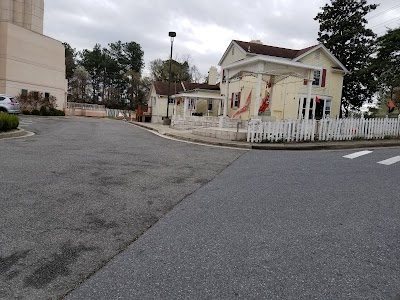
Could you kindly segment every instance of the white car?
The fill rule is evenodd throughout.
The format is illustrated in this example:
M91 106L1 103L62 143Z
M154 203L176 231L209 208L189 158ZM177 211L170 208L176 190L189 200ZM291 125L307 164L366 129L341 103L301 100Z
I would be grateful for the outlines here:
M4 95L5 94L0 94L0 113L18 114L20 113L20 109L19 104L16 100L16 99L10 96Z

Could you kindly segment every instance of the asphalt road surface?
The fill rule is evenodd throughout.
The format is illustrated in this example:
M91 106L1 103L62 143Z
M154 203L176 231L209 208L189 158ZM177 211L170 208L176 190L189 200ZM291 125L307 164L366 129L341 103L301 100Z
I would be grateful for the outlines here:
M0 299L57 299L76 287L89 276L105 265L110 259L128 247L144 232L183 199L211 180L245 152L240 150L221 149L188 144L163 139L142 129L120 121L77 118L49 118L21 117L21 127L36 132L34 137L12 140L0 140Z
M372 152L348 151L315 151L309 152L251 151L243 155L213 180L189 196L123 252L68 296L67 300L94 299L100 300L121 299L219 299L363 299L400 299L400 230L399 161L400 149L377 149Z

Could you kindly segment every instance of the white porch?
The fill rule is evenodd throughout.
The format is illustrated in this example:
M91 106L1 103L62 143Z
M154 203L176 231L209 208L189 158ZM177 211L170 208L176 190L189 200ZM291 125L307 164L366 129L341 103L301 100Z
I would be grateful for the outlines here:
M222 108L224 97L220 96L218 90L218 93L205 92L201 91L193 91L189 92L184 92L170 96L174 100L174 104L173 115L176 116L187 117L198 116L217 117L222 114Z
M231 90L230 85L231 81L238 78L238 74L246 74L256 76L255 91L253 89L253 96L248 108L250 112L251 119L258 119L262 118L259 112L262 101L265 83L268 82L266 91L269 95L268 99L269 103L268 108L271 114L271 107L273 107L273 101L279 101L279 98L274 95L274 88L276 84L290 77L294 77L303 80L307 83L307 93L304 118L309 119L311 110L312 116L315 116L315 111L316 105L311 104L312 98L314 74L315 69L321 71L322 68L293 61L288 59L268 56L257 56L244 59L233 63L223 67L225 76L225 80L223 88L221 86L221 92L224 96L223 114L221 118L220 127L224 127L228 118L228 108L229 98L232 93L237 91Z

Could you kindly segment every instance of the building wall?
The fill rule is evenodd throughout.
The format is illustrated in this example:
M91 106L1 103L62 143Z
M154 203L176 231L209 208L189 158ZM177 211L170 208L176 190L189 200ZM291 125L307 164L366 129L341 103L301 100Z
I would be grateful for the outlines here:
M318 87L313 87L313 93L321 97L332 97L332 110L331 117L335 117L339 115L343 84L344 73L336 70L331 67L338 67L336 63L331 60L328 55L326 55L322 49L320 55L317 54L317 50L311 53L300 60L301 63L309 64L323 68L327 70L326 84L326 88ZM305 94L307 93L307 87L303 85L300 89L300 93Z
M43 28L44 6L44 0L0 0L0 21L5 21L10 22L16 25L24 28L38 33L43 34Z
M278 82L274 85L270 108L271 119L298 119L300 97L307 97L307 86L302 78L292 76ZM312 99L317 95L321 100L330 99L332 104L330 116L334 118L339 115L344 73L331 67L338 67L336 63L322 50L316 55L317 50L302 58L300 62L310 65L320 67L327 70L326 83L326 87L319 87L313 86L312 93ZM232 93L241 92L241 107L244 106L248 95L252 89L252 97L250 107L250 112L242 113L241 118L247 120L252 116L256 114L254 104L256 97L255 93L257 79L253 76L246 76L239 80L232 80L229 85L228 106L228 116L231 117L238 109L231 109L231 97ZM222 63L222 67L235 61L238 57L229 53ZM261 92L261 100L266 96L266 83L269 79L268 75L263 77ZM226 91L226 82L221 83L221 92L223 95Z
M0 93L4 93L13 96L19 95L23 89L45 93L49 93L57 98L57 107L61 109L65 106L66 101L67 83L65 76L65 50L63 44L58 41L7 22L0 22Z
M151 108L152 112L152 121L150 122L157 123L162 123L162 118L166 116L167 112L167 96L161 96L156 94L155 88L153 83L149 96L148 103L149 108ZM173 113L174 105L170 104L168 113L170 118L171 117Z

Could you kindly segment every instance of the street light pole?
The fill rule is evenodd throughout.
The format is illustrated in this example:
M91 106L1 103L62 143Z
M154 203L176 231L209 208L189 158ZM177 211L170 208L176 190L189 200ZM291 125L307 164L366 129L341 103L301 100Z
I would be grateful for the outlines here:
M171 120L169 117L169 108L171 92L171 80L172 62L173 44L174 39L176 36L176 32L169 32L169 36L171 40L171 49L170 53L169 70L169 77L168 90L167 109L167 115L165 119L164 117L164 121L163 124L165 125L169 125L171 124Z

